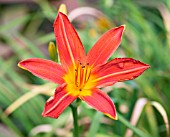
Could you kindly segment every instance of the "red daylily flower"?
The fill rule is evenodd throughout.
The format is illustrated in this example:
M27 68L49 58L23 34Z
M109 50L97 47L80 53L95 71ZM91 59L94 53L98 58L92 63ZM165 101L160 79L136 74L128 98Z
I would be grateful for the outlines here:
M116 50L120 43L122 38L122 34L124 30L125 26L121 26L110 30L105 33L96 43L88 53L87 55L77 33L74 28L69 21L66 15L59 13L54 23L54 31L58 47L59 54L61 65L55 62L48 60L37 58L32 58L21 61L18 66L29 71L35 75L41 78L46 79L60 85L61 86L57 87L53 96L47 100L42 116L47 117L58 118L65 108L71 104L75 99L79 98L84 101L95 109L103 113L113 119L117 119L116 110L114 104L107 94L101 91L99 88L111 85L121 81L130 80L135 78L142 74L145 70L149 68L150 66L139 61L135 60L131 58L116 58L107 63L107 61L111 54Z

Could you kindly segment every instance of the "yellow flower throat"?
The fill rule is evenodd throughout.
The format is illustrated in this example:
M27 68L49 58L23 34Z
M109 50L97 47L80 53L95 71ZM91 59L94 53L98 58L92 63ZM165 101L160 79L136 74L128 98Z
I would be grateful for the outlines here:
M89 95L91 95L91 90L93 86L94 88L94 83L91 82L93 78L93 76L91 74L91 66L90 68L89 63L86 63L84 66L79 60L78 63L73 67L74 66L70 67L70 68L68 72L64 77L65 82L67 83L66 90L69 93L74 96Z

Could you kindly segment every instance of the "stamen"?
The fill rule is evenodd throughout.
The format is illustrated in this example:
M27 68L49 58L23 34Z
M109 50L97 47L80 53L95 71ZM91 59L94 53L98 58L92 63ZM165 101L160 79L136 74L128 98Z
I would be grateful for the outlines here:
M89 66L89 63L88 63L85 65L83 65L79 60L76 66L75 73L75 84L77 88L78 86L80 92L85 85L90 77L91 69Z
M82 67L84 71L83 80L82 78L82 83L85 84L86 83L86 79L87 67L85 65L84 68Z
M81 87L84 83L83 84L84 71L83 67L81 67L80 70L80 82L79 86Z
M90 65L87 65L87 71L85 81L87 82L88 81L90 77L91 69L89 66ZM88 64L89 64L90 63L86 63Z
M78 68L77 66L78 72L77 76L78 75L77 79L77 83L78 87L80 86L81 76L81 67L79 63L78 64Z
M77 69L75 69L75 83L77 87Z

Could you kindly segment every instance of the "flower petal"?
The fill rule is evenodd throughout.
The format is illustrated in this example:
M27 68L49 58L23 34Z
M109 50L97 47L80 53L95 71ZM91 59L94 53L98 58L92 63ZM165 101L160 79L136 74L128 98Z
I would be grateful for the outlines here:
M65 72L62 67L58 64L52 61L38 58L29 58L31 59L27 59L22 61L18 63L18 66L24 69L29 71L35 75L41 78L49 80L55 83L60 84L64 83L64 81L62 77L65 73Z
M114 83L117 82L134 79L135 78L142 74L145 70L149 68L150 66L141 62L137 60L135 60L131 58L116 58L111 61L103 65L98 66L93 70L92 75L96 75L96 79L94 81L98 83L98 87L102 87L102 85L109 85Z
M91 96L80 96L80 100L81 99L91 106L95 109L103 113L109 117L113 119L117 120L116 109L114 104L107 94L103 92L98 89L93 89L92 94Z
M63 67L67 68L65 69L67 70L69 66L76 63L76 61L80 60L80 61L84 59L85 57L85 51L83 46L81 42L77 33L72 25L68 19L67 16L60 12L59 13L54 23L54 31L56 38L56 42L57 40L59 54L61 63L62 63Z
M56 89L54 96L49 98L46 103L45 106L44 110L42 114L43 117L45 117L58 118L59 116L65 109L67 107L78 97L69 95L69 92L66 92L65 89L65 84L64 84L60 86Z
M87 61L90 65L95 66L97 65L106 63L106 62L112 53L116 50L120 43L122 38L122 34L125 27L123 24L122 26L115 28L112 29L108 31L102 36L101 37L91 49L88 53L87 56Z

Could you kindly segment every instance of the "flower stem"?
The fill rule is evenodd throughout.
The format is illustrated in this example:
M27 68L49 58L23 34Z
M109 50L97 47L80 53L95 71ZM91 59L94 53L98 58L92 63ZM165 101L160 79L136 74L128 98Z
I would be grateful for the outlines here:
M80 101L78 98L75 104L71 104L70 106L72 111L73 117L74 129L73 133L73 137L79 137L79 132L78 123L78 119L77 108L80 103Z

